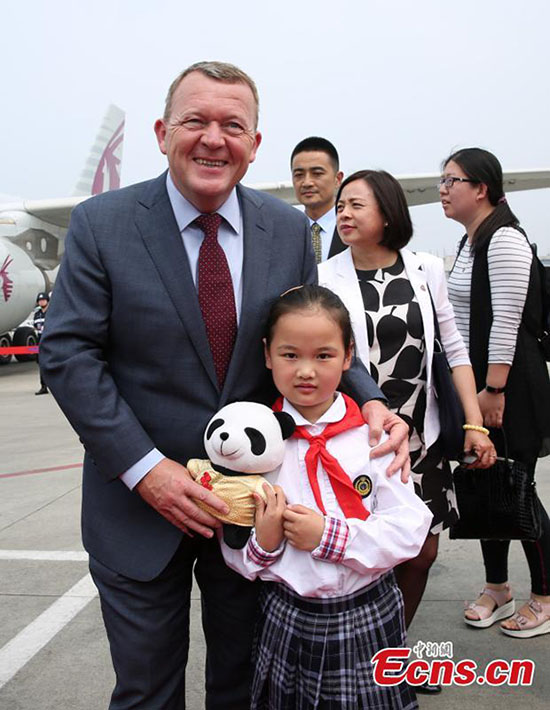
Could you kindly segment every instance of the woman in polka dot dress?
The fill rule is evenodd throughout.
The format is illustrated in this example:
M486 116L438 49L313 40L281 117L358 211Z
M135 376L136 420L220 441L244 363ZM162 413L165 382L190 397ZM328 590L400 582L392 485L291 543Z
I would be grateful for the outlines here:
M412 225L404 194L398 182L386 172L368 170L352 174L341 184L337 197L337 224L341 240L351 248L319 265L319 281L341 297L350 312L354 331L356 352L365 364L389 401L389 407L409 423L412 473L416 491L434 514L431 530L420 556L396 568L397 579L404 596L406 624L410 624L423 594L430 568L437 555L438 535L458 518L450 468L441 451L439 419L431 372L434 341L434 307L437 314L441 336L452 371L453 380L464 408L467 424L482 425L482 418L477 401L474 379L468 355L454 321L453 311L448 299L443 262L430 254L415 253L405 247L412 236ZM465 451L476 451L478 467L489 467L495 452L490 440L483 432L468 430L465 437Z

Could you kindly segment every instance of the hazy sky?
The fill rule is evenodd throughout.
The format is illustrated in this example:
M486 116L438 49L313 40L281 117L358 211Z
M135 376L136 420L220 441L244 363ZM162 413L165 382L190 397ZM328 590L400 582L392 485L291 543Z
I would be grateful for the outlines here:
M127 111L122 180L125 185L157 175L166 167L152 130L153 121L161 114L167 87L180 70L198 60L217 59L236 63L257 81L261 100L260 128L265 138L244 183L289 180L288 156L295 143L309 134L324 135L337 145L345 173L366 167L384 168L396 175L438 172L441 160L456 147L477 145L495 152L505 169L550 168L549 126L550 4L547 0L324 0L228 1L142 0L29 0L2 4L2 109L0 113L2 166L0 192L33 198L70 196L107 105L112 102ZM451 254L462 227L445 219L438 205L412 208L415 233L412 247ZM511 193L509 202L542 253L550 253L550 193L549 189L527 193Z

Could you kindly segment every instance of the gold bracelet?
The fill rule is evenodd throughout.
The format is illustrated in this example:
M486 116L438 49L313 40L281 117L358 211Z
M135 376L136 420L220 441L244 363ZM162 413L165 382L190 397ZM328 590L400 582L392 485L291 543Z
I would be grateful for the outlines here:
M486 427L470 424L464 424L462 428L466 431L470 430L472 431L476 431L482 433L486 435L489 435L489 431Z

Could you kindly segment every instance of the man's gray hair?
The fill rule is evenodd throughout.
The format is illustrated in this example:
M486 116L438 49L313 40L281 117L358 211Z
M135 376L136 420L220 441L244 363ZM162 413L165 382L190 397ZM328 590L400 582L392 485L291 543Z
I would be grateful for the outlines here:
M181 82L186 76L193 72L199 72L206 76L215 80L227 83L244 83L250 88L254 98L256 108L255 129L257 127L259 112L259 97L257 88L255 82L243 71L233 64L215 61L202 61L193 64L181 72L172 83L168 91L165 104L164 120L168 121L171 112L173 95Z

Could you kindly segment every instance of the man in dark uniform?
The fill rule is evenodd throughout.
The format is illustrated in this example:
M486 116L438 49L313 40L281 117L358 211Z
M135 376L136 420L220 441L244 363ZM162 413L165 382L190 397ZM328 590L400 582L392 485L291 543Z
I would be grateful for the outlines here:
M37 308L34 314L34 327L37 333L39 343L44 326L46 315L50 300L49 295L45 292L39 292L36 301ZM40 372L40 389L34 394L39 395L48 394L48 389L43 379L41 371Z

